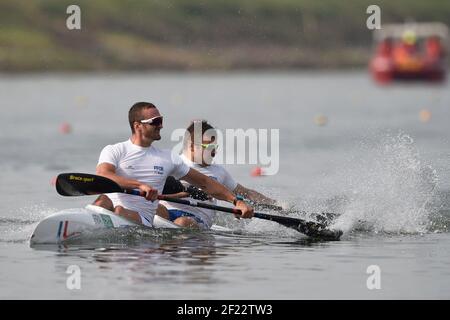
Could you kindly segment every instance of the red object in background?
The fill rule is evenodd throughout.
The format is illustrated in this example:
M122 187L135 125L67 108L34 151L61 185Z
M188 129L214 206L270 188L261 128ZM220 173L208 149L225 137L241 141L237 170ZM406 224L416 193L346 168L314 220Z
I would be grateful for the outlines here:
M72 128L70 124L66 122L65 122L61 124L59 128L60 133L65 134L69 134L72 130Z
M393 48L392 55L393 59L396 64L400 64L405 61L406 61L411 58L416 58L418 54L418 48L416 44L409 44L401 42L400 42Z
M393 47L393 43L391 39L388 38L381 42L380 43L377 49L377 54L381 56L389 57L391 55Z
M57 177L56 176L54 177L50 180L50 184L53 186L57 185L56 184Z
M392 40L388 38L384 40L379 43L376 49L376 53L375 57L371 60L370 65L370 69L373 76L376 81L382 84L390 82L392 79L393 74L392 73L393 66L392 65L392 57L391 59L393 48L393 44Z
M263 175L263 171L261 167L258 167L254 168L251 172L251 176L256 177L258 177Z
M381 41L376 48L376 52L369 65L370 71L375 81L381 84L385 84L395 80L411 79L415 80L434 81L439 82L445 80L446 75L445 56L444 47L438 37L432 36L425 39L422 47L416 43L412 44L405 43L400 40L396 42L388 38Z
M431 37L426 41L425 46L426 54L429 58L434 59L440 59L445 57L445 53L442 45L441 42L438 37Z

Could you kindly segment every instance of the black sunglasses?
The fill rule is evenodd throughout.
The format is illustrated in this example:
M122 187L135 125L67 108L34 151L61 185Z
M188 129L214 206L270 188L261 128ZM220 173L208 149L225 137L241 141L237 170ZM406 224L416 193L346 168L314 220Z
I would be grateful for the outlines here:
M159 126L163 124L163 118L162 116L158 116L150 119L142 120L141 119L140 123L143 123L155 126Z

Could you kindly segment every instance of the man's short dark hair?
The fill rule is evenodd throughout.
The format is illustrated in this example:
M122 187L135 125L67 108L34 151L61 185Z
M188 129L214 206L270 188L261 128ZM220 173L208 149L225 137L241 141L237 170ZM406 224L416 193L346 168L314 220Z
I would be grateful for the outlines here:
M193 144L195 139L194 135L194 131L196 127L201 125L201 132L202 136L199 138L202 139L204 134L209 130L212 130L210 131L213 135L214 134L215 139L215 128L205 120L193 120L189 125L186 130L184 138L184 148L186 148Z
M128 116L130 126L133 134L135 133L134 126L133 127L134 122L138 122L142 120L144 120L142 116L142 112L144 109L155 108L157 107L153 104L148 102L137 102L130 108Z

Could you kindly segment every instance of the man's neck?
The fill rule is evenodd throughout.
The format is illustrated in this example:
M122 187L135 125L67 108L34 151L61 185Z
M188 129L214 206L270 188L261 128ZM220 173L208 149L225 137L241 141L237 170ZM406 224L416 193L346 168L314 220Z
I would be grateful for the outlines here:
M130 139L133 144L142 147L150 147L153 141L154 140L151 140L147 141L142 139L138 136L134 134L133 134Z

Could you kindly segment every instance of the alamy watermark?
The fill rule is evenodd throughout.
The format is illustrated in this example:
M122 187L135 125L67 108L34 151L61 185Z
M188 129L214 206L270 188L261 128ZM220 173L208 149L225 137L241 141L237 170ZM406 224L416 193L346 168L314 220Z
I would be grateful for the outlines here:
M367 278L366 283L367 289L372 290L377 289L377 290L381 289L381 270L379 266L377 265L369 265L366 270L366 273L371 275Z
M66 281L66 285L67 289L72 290L81 290L81 270L79 266L77 265L69 265L66 271L66 274L69 274Z
M245 129L226 129L223 131L218 129L208 130L202 135L201 124L194 123L194 137L192 139L185 129L177 129L172 132L171 141L179 142L172 149L173 154L180 154L185 147L186 141L193 141L194 145L202 145L203 138L207 137L209 141L213 141L216 147L212 148L205 148L201 153L194 153L194 162L211 164L213 162L216 164L250 164L263 166L264 171L264 175L274 175L278 173L279 169L279 129L257 129L253 128Z
M377 5L371 5L367 7L366 12L366 13L371 15L366 19L366 25L369 30L380 29L381 29L381 8Z
M66 27L70 30L80 30L81 28L81 10L79 6L77 5L71 5L67 7L66 12L66 13L71 15L66 19Z

